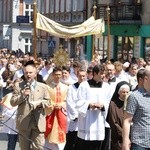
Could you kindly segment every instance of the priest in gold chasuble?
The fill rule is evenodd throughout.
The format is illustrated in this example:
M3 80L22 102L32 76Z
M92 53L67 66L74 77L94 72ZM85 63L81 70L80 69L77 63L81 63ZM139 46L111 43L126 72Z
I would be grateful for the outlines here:
M49 87L49 92L51 99L51 108L47 109L46 112L47 113L46 120L47 123L45 136L46 138L46 142L45 146L51 149L56 150L63 150L64 146L65 146L66 138L67 121L66 110L66 95L68 90L68 86L60 82L61 77L62 75L62 71L61 67L55 67L53 70L52 77L53 75L53 80L49 83L47 83Z

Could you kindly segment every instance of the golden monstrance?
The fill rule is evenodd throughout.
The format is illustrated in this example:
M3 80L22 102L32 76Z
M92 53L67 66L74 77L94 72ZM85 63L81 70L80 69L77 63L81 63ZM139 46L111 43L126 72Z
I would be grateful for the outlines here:
M56 65L57 66L65 66L69 60L69 56L68 52L63 49L61 45L60 48L60 49L54 53L54 62Z

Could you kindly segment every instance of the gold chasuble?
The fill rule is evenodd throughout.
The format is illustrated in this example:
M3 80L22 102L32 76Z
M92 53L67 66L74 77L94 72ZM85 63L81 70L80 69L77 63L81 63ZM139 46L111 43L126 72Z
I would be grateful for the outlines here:
M68 86L60 82L57 86L56 84L52 82L49 86L49 91L51 99L51 103L52 107L46 110L47 115L46 118L46 131L45 136L47 139L49 143L59 144L60 143L64 143L66 140L66 132L67 124L66 107L66 98L68 87Z

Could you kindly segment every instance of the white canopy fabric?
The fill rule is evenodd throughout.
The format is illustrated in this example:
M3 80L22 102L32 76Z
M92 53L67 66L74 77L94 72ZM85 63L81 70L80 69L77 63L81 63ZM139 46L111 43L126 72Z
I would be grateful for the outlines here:
M93 16L92 16L87 20L81 24L73 26L64 26L46 17L39 13L37 13L36 28L39 29L43 30L50 33L51 35L62 38L70 38L83 37L83 36L99 34L101 35L104 31L105 27L104 28L105 24L103 19L99 19L95 20Z

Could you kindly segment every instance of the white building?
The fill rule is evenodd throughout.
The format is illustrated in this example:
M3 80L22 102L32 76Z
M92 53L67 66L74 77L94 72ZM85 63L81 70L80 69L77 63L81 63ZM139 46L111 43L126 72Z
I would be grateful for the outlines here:
M30 52L32 48L32 21L31 17L30 17L33 11L32 2L28 0L23 0L25 1L19 0L0 0L0 42L0 48L7 48L11 50L16 50L20 49L24 52ZM27 23L22 23L22 22L26 22Z

